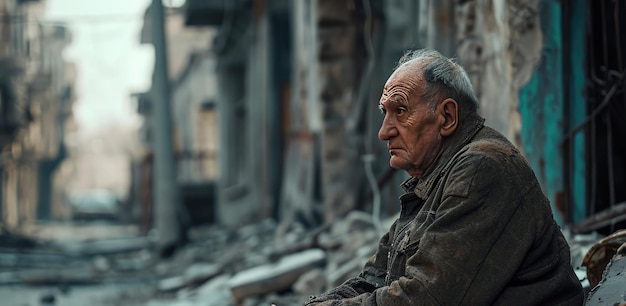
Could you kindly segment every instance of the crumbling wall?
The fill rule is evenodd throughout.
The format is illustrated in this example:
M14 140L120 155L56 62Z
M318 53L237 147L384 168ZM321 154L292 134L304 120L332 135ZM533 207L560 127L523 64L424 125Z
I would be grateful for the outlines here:
M293 94L291 106L291 134L288 144L282 204L292 210L289 214L298 214L314 224L317 217L323 222L328 223L354 208L359 185L362 180L362 168L359 157L359 140L349 126L354 121L358 111L357 93L360 79L362 54L359 49L358 36L360 22L355 1L316 0L294 3L295 40L294 49L295 58Z
M331 222L336 216L342 216L355 206L355 189L357 188L361 171L359 167L356 144L346 125L356 111L356 90L359 79L357 75L358 71L356 28L354 1L318 0L318 7L317 24L319 33L317 45L319 65L319 98L323 125L320 137L321 142L320 150L322 191L324 196L324 221Z
M506 1L490 0L470 0L456 4L457 55L460 61L467 69L480 102L480 113L486 118L486 123L501 132L519 146L519 135L521 128L521 118L518 110L520 89L529 79L540 57L543 45L539 19L540 0L525 1L521 0Z

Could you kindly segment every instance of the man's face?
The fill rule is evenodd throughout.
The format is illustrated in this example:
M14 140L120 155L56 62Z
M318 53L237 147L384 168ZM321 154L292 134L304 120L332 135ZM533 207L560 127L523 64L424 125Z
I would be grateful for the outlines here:
M409 62L398 68L390 77L386 83L379 103L379 107L384 115L383 121L378 135L381 140L387 141L387 145L390 155L390 167L405 170L412 176L421 177L428 168L435 160L441 150L442 140L440 133L440 122L439 118L426 101L421 98L422 89L425 83L417 68L422 66L418 63Z

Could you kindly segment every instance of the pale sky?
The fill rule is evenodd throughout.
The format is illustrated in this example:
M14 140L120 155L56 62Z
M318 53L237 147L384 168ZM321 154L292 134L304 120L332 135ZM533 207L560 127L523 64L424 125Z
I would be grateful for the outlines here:
M137 127L140 121L129 96L133 92L146 91L150 85L154 59L152 45L141 45L139 42L144 13L151 1L147 0L45 0L46 10L45 20L51 22L61 21L68 23L72 36L72 43L65 51L66 60L74 62L77 67L78 77L76 87L77 100L74 107L74 115L81 133L89 133L110 125L118 125Z

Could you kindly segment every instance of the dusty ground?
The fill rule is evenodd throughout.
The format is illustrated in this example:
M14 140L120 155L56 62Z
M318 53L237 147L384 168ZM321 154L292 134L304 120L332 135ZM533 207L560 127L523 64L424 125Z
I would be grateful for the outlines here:
M15 306L55 305L108 306L234 306L235 291L244 291L239 306L270 305L285 306L300 305L311 294L316 294L339 284L348 278L358 274L364 262L373 252L380 234L376 232L368 214L354 212L318 234L295 224L284 230L272 220L238 228L226 228L214 226L192 228L189 233L190 242L176 251L171 258L164 259L156 256L149 238L141 235L135 226L108 222L44 223L25 225L19 233L23 237L29 237L30 246L20 246L20 239L8 240L0 235L0 305ZM574 263L578 263L597 237L581 237L571 243ZM313 249L324 250L324 264L301 263ZM258 287L266 287L283 282L289 285L279 290L256 291ZM281 260L297 256L297 264L287 264ZM585 271L576 269L582 282L586 281ZM243 274L248 275L243 282L233 282ZM391 219L385 221L385 228L389 227ZM288 273L278 272L287 266ZM253 275L250 271L264 271Z
M36 286L18 285L0 286L0 300L2 305L11 306L59 305L68 306L91 306L130 305L150 305L151 293L150 286L143 284L97 284L99 285L77 286L73 286L62 288L55 286Z
M235 229L211 228L196 230L195 239L177 251L174 256L165 259L157 256L148 237L140 235L136 226L102 221L85 222L52 222L23 225L18 231L11 231L10 239L0 236L0 305L17 306L56 305L105 306L195 306L231 306L235 304L226 283L236 272L267 262L276 225L272 222ZM242 302L244 306L277 304L281 306L300 305L306 297L290 294L286 297L271 293L257 297L253 296Z
M3 245L0 249L0 256L3 260L0 274L5 282L0 288L0 305L12 306L59 305L69 306L132 305L151 305L149 301L160 299L153 290L155 281L146 276L132 277L125 281L116 280L99 282L92 284L45 284L39 285L16 282L11 284L11 273L32 269L48 268L55 271L59 269L57 260L50 261L50 267L46 267L46 262L34 263L24 260L27 256L40 255L40 247L21 249ZM19 234L45 244L47 249L50 244L70 245L85 242L138 236L137 226L103 221L93 221L91 222L58 222L25 224L20 229ZM68 258L66 271L78 265L92 266L93 258L73 258ZM6 261L14 254L18 254L14 260L21 263L16 265ZM49 251L42 254L50 254Z
M21 226L20 232L29 237L42 240L51 241L83 241L99 239L105 239L126 237L139 235L139 231L137 225L122 224L106 221L66 222L28 223Z

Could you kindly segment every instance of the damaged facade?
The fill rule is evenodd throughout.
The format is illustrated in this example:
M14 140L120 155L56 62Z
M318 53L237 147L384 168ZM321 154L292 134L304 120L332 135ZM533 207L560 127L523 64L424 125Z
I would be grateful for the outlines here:
M399 209L397 202L405 172L390 170L385 144L376 137L381 118L376 107L383 84L406 49L429 47L456 58L466 68L474 84L487 125L497 128L524 151L551 202L556 218L569 232L608 234L624 226L625 207L623 147L618 138L625 126L617 117L624 112L624 32L624 6L620 1L550 0L521 1L347 0L188 0L182 9L166 9L166 26L172 126L171 137L176 169L175 181L180 190L180 206L185 212L180 224L189 228L189 243L175 254L187 267L174 266L159 275L158 294L205 290L203 303L217 296L215 306L233 298L266 304L284 299L284 304L301 304L302 297L333 287L357 273L376 246L377 239ZM32 75L28 83L23 69L4 59L15 57L11 52L0 54L2 153L0 188L3 224L18 225L23 219L44 218L54 209L44 205L46 180L44 169L51 172L63 156L63 134L45 135L37 133L56 133L49 123L53 118L68 120L67 116L53 117L52 107L67 110L72 100L71 83L60 77L48 80L45 73ZM144 233L152 226L154 180L152 159L154 86L149 92L135 94L139 113L147 119L140 133L146 145L146 154L134 161L131 201L141 212L139 217ZM151 247L146 235L128 257L137 261L134 272L150 267L158 272L161 262L150 253L140 252ZM3 1L6 12L33 7L39 2ZM148 8L140 42L156 45L151 33ZM60 104L45 104L43 96L54 97L64 91ZM204 264L207 274L196 279L194 264ZM107 257L121 271L127 258ZM45 65L33 60L31 70L45 72ZM292 292L300 296L277 296L269 292ZM14 83L37 92L9 89ZM34 38L27 49L42 48ZM214 224L207 231L191 225ZM2 35L19 30L7 30L3 22ZM3 42L0 51L9 50Z
M173 129L171 133L176 171L176 181L180 190L180 205L190 211L184 226L214 221L213 207L214 187L217 176L217 128L215 103L217 92L216 78L214 72L215 60L208 48L215 34L215 29L185 27L183 14L180 9L168 8L165 12L164 26L167 39L168 69L168 78L171 83L170 91L171 113ZM154 138L157 137L154 127L154 85L148 92L134 94L138 113L144 117L144 123L140 130L140 137L145 147L145 154L134 160L131 166L132 179L133 183L130 187L130 202L133 210L140 212L138 217L144 232L152 226L151 216L155 202L153 197L154 187ZM139 41L143 44L154 44L151 6L146 11Z
M198 203L205 202L212 216L204 221L228 224L243 224L268 218L276 218L288 223L294 220L312 226L327 223L353 209L375 211L382 217L396 213L397 186L406 176L388 168L383 143L377 139L379 117L375 108L383 83L405 50L424 47L433 48L455 58L466 67L475 87L486 122L504 134L524 151L552 204L557 220L564 225L574 225L590 215L618 204L624 200L617 187L622 180L619 144L615 140L621 125L605 118L621 98L623 49L618 45L622 20L607 13L624 10L619 4L593 4L581 0L564 3L547 0L505 2L482 0L457 2L453 1L263 1L241 0L224 5L218 1L190 1L179 11L186 26L177 31L212 31L214 37L201 39L196 51L170 54L173 61L190 63L182 74L172 73L173 109L180 109L191 102L192 118L174 111L176 126L172 136L179 156L179 176L193 169L205 169L215 195L199 196ZM606 44L591 43L603 35L591 35L591 26L607 30ZM211 163L195 167L192 161L210 156ZM170 50L185 49L181 45L170 42ZM168 40L175 41L179 35L168 34ZM190 98L190 92L198 92L201 97ZM213 147L200 149L203 141ZM591 104L600 105L595 112Z
M3 0L0 4L0 118L0 224L9 228L14 228L24 222L41 219L64 218L66 213L63 203L63 195L54 181L55 173L67 155L65 147L65 134L72 126L72 104L74 100L75 67L63 59L62 51L71 41L70 31L63 25L43 24L38 21L44 11L44 4L39 1L25 1Z
M233 225L270 218L279 220L275 245L282 246L290 244L285 237L294 224L316 227L344 217L348 211L361 210L374 214L376 219L392 216L397 210L398 185L406 175L388 168L385 148L376 136L380 119L375 108L383 84L405 49L429 47L456 58L467 69L480 101L480 112L487 124L502 132L524 152L550 201L557 221L571 233L597 232L607 235L624 226L624 196L618 187L623 183L623 165L619 135L624 126L614 117L623 114L624 75L623 20L624 4L606 1L458 1L247 1L241 0L224 6L218 1L186 1L186 24L217 29L217 36L209 48L215 57L219 88L216 103L219 136L217 194L214 209L217 223Z

